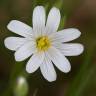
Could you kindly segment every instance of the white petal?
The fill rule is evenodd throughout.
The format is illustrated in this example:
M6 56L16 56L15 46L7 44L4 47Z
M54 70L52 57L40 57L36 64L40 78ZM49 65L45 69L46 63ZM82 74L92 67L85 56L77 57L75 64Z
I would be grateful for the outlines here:
M8 25L7 28L11 31L17 34L22 36L27 37L33 34L32 32L32 28L24 23L16 20L12 20Z
M81 32L77 29L71 28L67 28L69 29L65 29L60 31L53 35L53 41L55 41L66 42L71 41L77 38L81 35Z
M45 54L43 52L41 53L36 53L31 57L26 66L26 70L28 73L32 73L36 71L40 66L43 62Z
M45 10L43 6L38 6L34 9L33 14L33 29L35 33L36 36L41 35L42 31L44 31L45 25L46 16L45 15Z
M65 44L63 44L59 43L61 44L55 44L54 46L62 52L64 56L75 56L79 55L83 52L84 48L82 44L75 44L71 43L67 44L69 43Z
M65 73L69 72L71 69L70 63L69 62L65 56L58 51L60 50L55 49L57 48L51 47L48 51L48 55L54 64L55 64L58 69Z
M44 60L43 64L40 65L40 68L43 75L45 79L49 81L50 82L57 80L56 79L56 73L53 65L50 59L46 56Z
M22 61L26 59L30 56L33 54L31 53L34 53L36 49L35 46L34 42L30 41L32 42L29 42L25 44L21 47L15 52L15 60L18 61Z
M16 37L9 37L5 39L4 43L7 48L11 50L16 50L20 47L25 43L29 41L28 40L24 38Z
M60 22L60 16L61 18L60 13L59 9L58 9L54 7L50 10L48 17L46 25L46 30L48 33L49 34L53 32L56 32L59 26Z

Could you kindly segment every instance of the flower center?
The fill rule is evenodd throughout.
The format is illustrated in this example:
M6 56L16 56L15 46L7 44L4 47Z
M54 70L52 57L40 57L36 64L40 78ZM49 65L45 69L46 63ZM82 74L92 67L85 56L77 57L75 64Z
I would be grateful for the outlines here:
M38 38L37 38L36 42L38 50L40 51L44 51L48 49L50 46L50 42L48 37L47 36L43 36Z

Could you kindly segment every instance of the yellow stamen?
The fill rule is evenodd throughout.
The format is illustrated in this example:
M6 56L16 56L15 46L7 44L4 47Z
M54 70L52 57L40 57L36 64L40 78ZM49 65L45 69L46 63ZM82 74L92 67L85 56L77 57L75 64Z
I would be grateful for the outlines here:
M37 38L36 42L38 50L40 51L44 51L48 49L50 46L50 41L48 37L47 36L43 36L38 38Z

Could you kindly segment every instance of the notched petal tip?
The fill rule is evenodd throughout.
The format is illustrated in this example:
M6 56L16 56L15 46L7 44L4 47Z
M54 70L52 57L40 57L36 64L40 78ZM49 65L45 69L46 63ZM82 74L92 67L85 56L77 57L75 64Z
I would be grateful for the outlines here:
M57 74L56 76L50 77L51 76L45 77L43 74L43 76L45 79L46 80L49 82L57 81L56 80L57 78Z
M39 9L44 9L44 7L42 6L36 6L34 9L34 10Z
M16 52L15 55L14 53L15 61L19 62L23 61L17 56Z
M8 47L8 42L7 44L8 40L8 36L6 39L5 37L4 44L7 49Z
M26 72L30 74L32 73L31 69L30 71L27 65L26 66Z
M75 28L74 27L74 32L75 30L78 34L78 38L81 34L81 33L79 29Z
M70 30L71 33L72 31L73 35L74 33L76 37L80 37L81 33L79 29L75 28L69 28L64 30Z
M22 59L22 56L20 53L21 56L18 56L18 52L16 51L14 55L15 59L15 61L20 62L25 60L26 59Z
M58 10L59 12L59 9L58 8L54 6L55 7L50 8L57 11Z
M20 22L17 20L12 20L8 23L7 27L10 31L11 27L13 27L13 24L16 22Z
M52 78L54 79L45 79L49 82L53 82L56 81L57 78Z
M84 51L84 46L81 44L79 44L79 51L78 55L81 55Z
M5 38L4 43L5 47L9 49L9 50L13 50L14 52L14 47L13 49L10 45L10 39L11 41L10 37L6 37L8 38Z
M59 20L61 17L60 10L58 8L55 7L51 8L50 13L52 10L53 14L58 14L59 18L60 16Z
M71 70L71 65L69 65L66 69L65 71L64 69L64 73L69 73Z

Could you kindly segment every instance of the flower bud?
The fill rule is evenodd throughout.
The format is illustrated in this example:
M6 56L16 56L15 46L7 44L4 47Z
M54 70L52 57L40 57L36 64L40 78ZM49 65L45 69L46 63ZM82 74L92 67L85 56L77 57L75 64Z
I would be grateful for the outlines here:
M26 96L28 92L28 84L26 80L27 79L23 77L19 77L16 82L14 90L14 95L17 96Z

